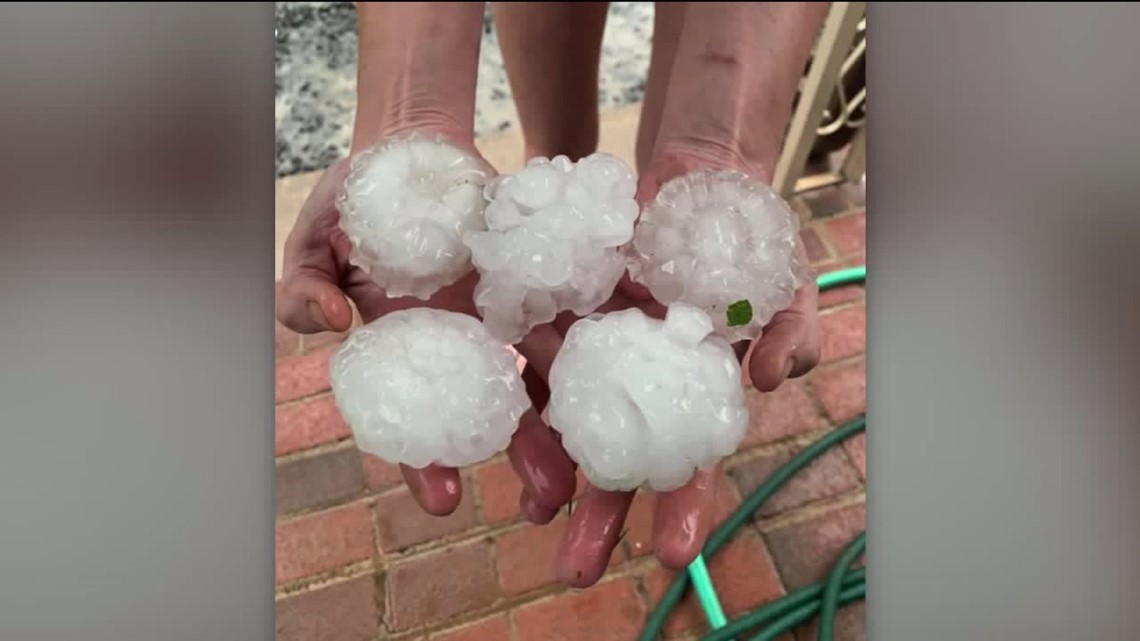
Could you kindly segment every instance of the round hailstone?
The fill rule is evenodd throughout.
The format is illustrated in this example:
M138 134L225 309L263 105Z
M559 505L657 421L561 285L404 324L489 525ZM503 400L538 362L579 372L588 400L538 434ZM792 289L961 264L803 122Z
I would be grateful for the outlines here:
M441 288L453 284L472 271L469 250L461 243L464 232L484 228L482 188L493 172L478 157L442 139L413 134L390 139L355 156L338 203L341 227L352 242L350 262L367 272L391 299L410 295L424 301Z
M637 308L584 318L572 325L550 371L550 410L551 426L561 433L564 448L594 486L608 491L633 490L644 485L657 492L670 491L687 483L697 469L709 470L722 458L736 451L749 423L739 363L727 341L715 335L709 317L696 307L680 303L670 306L664 321L651 318Z
M599 152L573 163L565 156L533 159L517 174L496 177L487 185L486 231L468 231L463 237L481 277L474 296L477 308L492 335L510 345L518 342L536 325L552 321L558 313L569 310L580 316L588 315L609 299L627 264L620 247L630 241L639 209L634 198L637 183L632 171L621 159Z
M331 359L330 379L338 410L352 429L358 448L386 461L422 469L432 463L450 467L462 467L483 461L506 449L523 413L532 406L516 366L516 356L505 346L491 338L476 317L430 308L414 308L391 313L353 331Z
M701 308L711 317L716 333L732 342L755 339L775 314L791 305L797 289L810 280L810 273L797 255L798 218L788 205L772 188L737 171L701 171L674 179L662 186L656 199L643 210L629 253L631 279L646 286L661 304L684 302Z

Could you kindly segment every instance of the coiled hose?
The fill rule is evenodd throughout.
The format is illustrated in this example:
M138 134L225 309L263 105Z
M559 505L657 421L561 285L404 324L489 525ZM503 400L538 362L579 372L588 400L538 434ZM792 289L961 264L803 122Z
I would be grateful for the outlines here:
M818 641L833 641L835 616L841 606L865 598L865 568L851 568L866 548L866 532L861 532L851 541L837 560L825 581L802 588L730 621L726 618L707 570L706 561L727 544L738 529L748 522L753 514L792 477L826 451L865 429L866 416L860 416L819 439L778 469L758 488L718 527L711 533L700 554L690 565L687 572L678 574L649 617L638 641L655 641L691 583L712 630L700 641L729 641L752 631L751 641L770 641L818 616ZM855 283L865 283L866 267L855 267L821 274L817 280L820 291Z

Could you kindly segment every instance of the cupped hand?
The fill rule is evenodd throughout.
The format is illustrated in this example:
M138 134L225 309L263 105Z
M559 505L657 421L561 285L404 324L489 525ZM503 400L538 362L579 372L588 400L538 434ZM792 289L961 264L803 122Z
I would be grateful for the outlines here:
M278 321L298 333L341 332L351 329L354 305L365 323L402 309L428 307L478 316L472 295L479 276L473 271L453 285L441 289L426 302L412 297L390 298L364 271L348 262L352 243L339 226L340 215L335 204L350 169L350 158L341 159L329 167L309 194L284 245L282 280L276 310ZM530 369L523 374L535 406L523 416L508 448L509 458L524 487L523 504L532 512L557 508L567 503L575 491L574 467L562 449L555 434L538 418L549 393ZM455 511L462 497L462 483L457 469L433 465L420 470L401 464L400 470L417 503L429 514L445 515ZM461 142L465 136L444 136L481 158L473 145Z
M817 313L818 289L813 280L798 290L791 306L775 315L754 343L743 342L733 345L739 358L744 362L753 385L761 392L771 392L787 379L805 375L819 362L820 338ZM572 513L556 559L556 574L562 582L574 587L588 587L601 578L620 539L635 492L603 491L588 484ZM696 558L710 531L717 503L719 466L710 471L697 471L689 482L678 490L656 494L652 539L655 555L665 567L680 571ZM744 172L759 180L770 181L770 177L721 149L695 146L662 152L640 176L637 198L641 205L654 198L662 185L673 178L703 169L732 169ZM571 314L562 314L551 324L535 328L528 339L539 357L530 363L545 378L552 358L570 326L578 319ZM634 307L657 319L664 319L665 309L644 287L631 281L626 273L611 299L597 311L604 313ZM526 515L535 523L548 522L554 513L548 510ZM801 240L797 251L806 265L806 257Z

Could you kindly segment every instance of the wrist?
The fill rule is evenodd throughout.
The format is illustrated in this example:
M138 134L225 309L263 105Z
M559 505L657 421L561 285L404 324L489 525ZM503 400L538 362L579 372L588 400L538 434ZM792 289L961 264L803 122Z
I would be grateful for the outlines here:
M457 144L469 146L473 144L474 108L484 8L484 3L358 3L358 33L357 100L352 149L358 152L392 136L416 130L442 135Z
M404 103L385 108L372 115L358 113L352 137L350 155L354 155L387 139L416 132L441 136L455 144L470 148L474 148L474 132L470 122L465 125L451 110L438 106L423 104L419 105Z
M759 181L770 184L774 175L775 159L752 154L737 141L720 139L712 137L690 135L675 137L659 141L649 165L649 170L662 184L674 178L701 170L732 170L742 172Z

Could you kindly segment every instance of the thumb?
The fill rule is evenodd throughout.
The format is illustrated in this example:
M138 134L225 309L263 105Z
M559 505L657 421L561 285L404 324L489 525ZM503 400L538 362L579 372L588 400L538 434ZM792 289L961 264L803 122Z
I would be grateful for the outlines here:
M296 332L305 334L329 331L342 332L350 329L353 319L353 312L347 299L340 289L327 274L315 269L298 268L282 282L276 304L276 316L283 325Z

